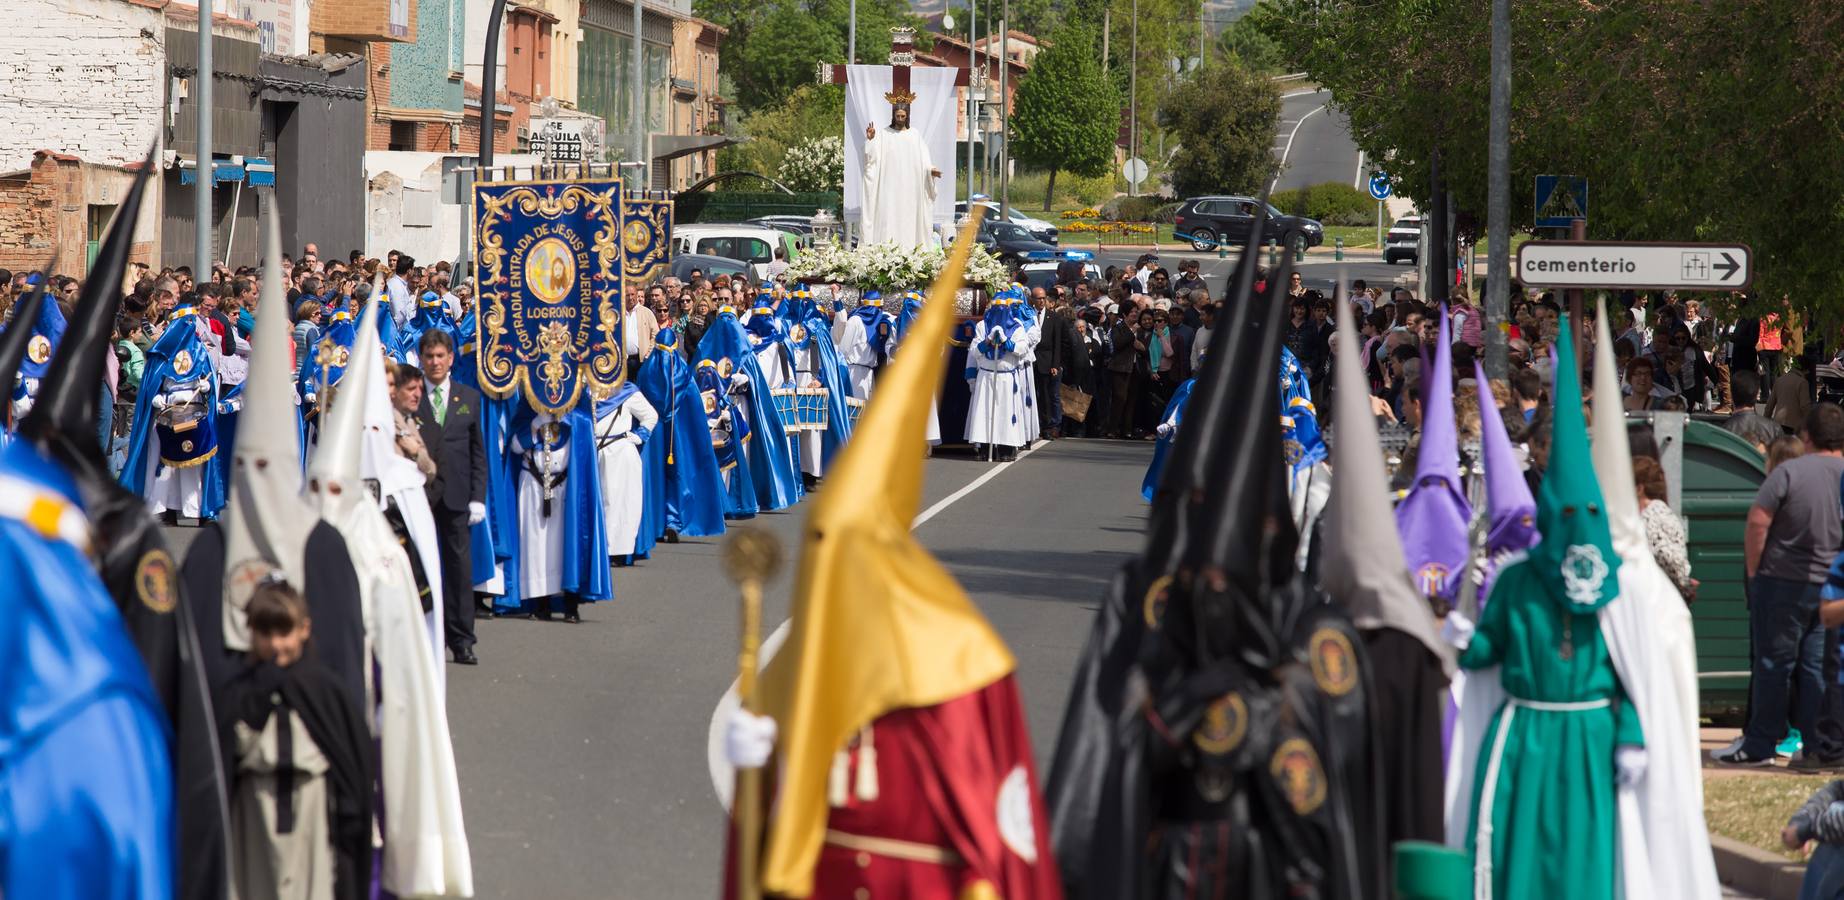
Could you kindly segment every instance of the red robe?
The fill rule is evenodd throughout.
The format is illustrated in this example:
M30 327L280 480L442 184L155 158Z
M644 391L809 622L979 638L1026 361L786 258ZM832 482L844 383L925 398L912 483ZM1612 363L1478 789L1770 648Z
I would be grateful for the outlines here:
M866 753L858 740L849 751L848 801L832 809L827 831L862 838L891 840L950 852L953 862L923 861L839 844L852 842L828 837L815 868L813 900L846 900L904 898L955 900L973 885L985 880L1002 900L1062 900L1059 874L1049 846L1049 829L1015 678L1010 675L986 687L932 707L895 710L873 721L870 745L875 750L877 793L875 800L860 801L856 789ZM734 883L727 885L726 897L734 897Z

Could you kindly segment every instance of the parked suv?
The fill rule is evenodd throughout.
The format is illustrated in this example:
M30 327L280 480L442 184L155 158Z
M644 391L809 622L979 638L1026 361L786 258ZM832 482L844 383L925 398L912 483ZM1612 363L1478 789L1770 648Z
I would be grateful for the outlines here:
M1212 250L1223 244L1238 245L1247 240L1260 200L1242 196L1217 195L1192 198L1185 201L1174 215L1174 229L1180 239L1189 240L1195 250L1203 251ZM1268 238L1292 249L1302 250L1324 243L1324 231L1321 222L1305 217L1286 215L1270 204L1266 207L1270 220L1266 227Z
M1407 260L1412 266L1418 262L1420 236L1422 220L1419 216L1409 216L1398 220L1391 226L1385 237L1384 260L1386 264L1394 264L1399 260Z

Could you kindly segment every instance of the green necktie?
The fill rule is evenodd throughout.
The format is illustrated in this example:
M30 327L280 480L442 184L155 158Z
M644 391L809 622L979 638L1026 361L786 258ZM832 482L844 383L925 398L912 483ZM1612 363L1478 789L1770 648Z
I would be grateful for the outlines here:
M432 403L435 418L439 426L445 426L446 407L444 394L445 386L439 385L435 388Z

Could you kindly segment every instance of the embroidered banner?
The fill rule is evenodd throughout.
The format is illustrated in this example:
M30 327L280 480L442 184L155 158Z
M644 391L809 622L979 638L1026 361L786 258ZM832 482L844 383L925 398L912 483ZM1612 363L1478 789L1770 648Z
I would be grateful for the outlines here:
M639 288L664 277L668 272L673 216L673 203L667 200L624 199L622 203L623 229L624 275L628 285Z
M485 394L500 399L521 390L532 408L558 415L574 406L586 386L597 393L613 391L625 378L621 333L621 277L624 258L620 246L622 208L619 180L480 182L475 189L476 261L480 275L477 356L479 387Z

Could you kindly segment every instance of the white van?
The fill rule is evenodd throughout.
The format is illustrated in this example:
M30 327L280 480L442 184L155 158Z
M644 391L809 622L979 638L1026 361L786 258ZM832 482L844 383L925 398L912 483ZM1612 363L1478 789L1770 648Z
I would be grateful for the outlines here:
M772 261L774 248L783 248L787 260L792 261L797 251L797 237L786 232L758 226L735 224L688 224L673 227L674 254L699 254L723 257L749 264L752 277L759 282L767 279L767 266Z

